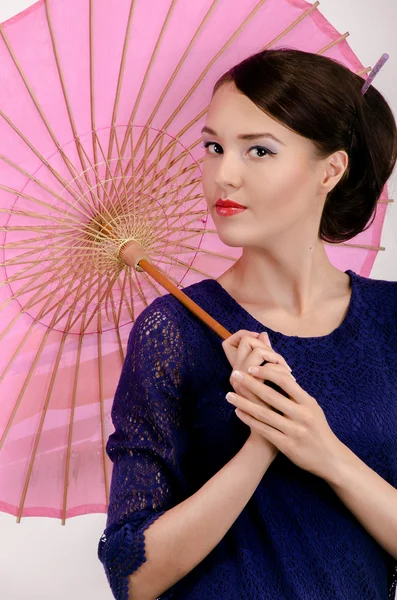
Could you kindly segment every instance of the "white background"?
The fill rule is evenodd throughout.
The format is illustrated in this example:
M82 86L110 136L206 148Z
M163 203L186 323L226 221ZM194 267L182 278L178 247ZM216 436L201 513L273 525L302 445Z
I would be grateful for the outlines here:
M58 520L46 518L23 519L18 526L14 517L0 512L0 600L112 600L112 596L101 564L97 558L97 544L105 525L106 515L89 515L69 519L63 528ZM384 52L390 53L390 59L376 78L374 85L385 96L397 118L397 0L321 0L319 9L340 33L350 32L348 42L365 67L372 66ZM386 247L385 252L379 252L370 277L397 281L397 203L388 207L381 245ZM35 3L30 0L0 0L0 23ZM389 197L397 200L397 171L389 181Z

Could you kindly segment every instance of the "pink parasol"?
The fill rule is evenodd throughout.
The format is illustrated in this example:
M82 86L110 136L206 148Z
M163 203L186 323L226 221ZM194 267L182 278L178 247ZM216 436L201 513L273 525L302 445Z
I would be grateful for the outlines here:
M111 466L104 449L111 430L110 410L123 361L128 335L136 316L172 282L175 290L207 278L217 278L239 257L240 250L224 246L217 236L202 193L200 132L215 80L231 66L263 48L292 47L334 58L359 75L368 73L347 44L348 33L339 34L312 4L301 0L247 0L243 2L220 0L117 0L42 0L0 27L1 84L0 89L0 345L0 510L18 516L49 516L62 519L107 510ZM369 276L378 251L388 198L387 188L383 189L373 226L350 242L326 247L336 268ZM145 253L127 258L128 248L136 245ZM224 337L229 334L215 322L205 321Z

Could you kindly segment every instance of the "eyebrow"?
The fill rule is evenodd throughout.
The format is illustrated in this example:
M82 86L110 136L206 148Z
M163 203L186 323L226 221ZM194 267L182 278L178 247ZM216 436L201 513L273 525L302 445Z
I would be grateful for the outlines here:
M284 143L271 133L268 133L264 132L266 133L262 133L242 134L237 136L238 139L247 140L252 140L264 137L268 137L285 146L285 143ZM218 138L218 134L212 129L208 127L204 126L201 132L202 133L206 133L217 136Z

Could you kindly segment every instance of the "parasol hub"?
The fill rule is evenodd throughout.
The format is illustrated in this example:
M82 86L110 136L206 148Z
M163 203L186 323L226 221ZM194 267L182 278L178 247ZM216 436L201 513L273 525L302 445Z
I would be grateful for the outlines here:
M144 248L136 241L136 240L133 239L124 241L120 247L118 252L118 256L128 265L132 267L137 271L144 271L140 266L139 268L139 263L141 260L145 260L151 263L151 261Z

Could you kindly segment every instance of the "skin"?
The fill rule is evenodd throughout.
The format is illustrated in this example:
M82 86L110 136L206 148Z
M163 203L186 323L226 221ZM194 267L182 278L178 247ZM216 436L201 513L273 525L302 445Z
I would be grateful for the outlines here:
M342 292L344 313L350 300L350 277L331 266L318 233L320 220L327 194L339 181L347 166L347 153L341 150L321 161L314 157L313 143L271 118L235 88L234 84L227 83L213 95L202 136L206 152L203 168L203 186L205 196L220 238L226 245L243 247L242 257L218 281L239 301L257 312L259 307L266 324L276 315L291 328L291 320L300 320L305 329L305 318L310 317L311 326L315 321L314 314L327 302L328 321L325 326L331 328L335 313L330 308L330 298ZM314 398L310 398L293 379L283 357L276 354L262 334L255 339L256 333L239 331L223 343L223 348L234 370L247 374L250 366L259 366L264 358L269 362L260 372L261 382L249 375L244 375L244 383L231 377L230 382L237 395L231 399L243 412L237 414L251 429L252 435L261 437L266 444L281 449L268 435L283 431L290 440L302 432L302 420L311 412L310 418L314 420L314 438L306 441L306 450L328 469L331 457L339 446L339 441L329 427L322 410ZM217 215L215 204L219 198L233 200L247 207L246 211L230 218ZM263 384L264 379L283 375L282 383L294 383L295 394L287 399ZM268 132L280 141L263 136L253 139L240 139L243 134ZM322 452L317 448L315 438L322 447ZM283 417L272 409L283 411ZM275 398L279 406L271 405ZM321 314L322 327L326 320ZM304 408L297 405L308 403Z
M216 91L208 109L205 126L215 131L216 135L203 132L203 143L212 142L205 152L203 167L203 188L205 197L219 237L227 246L242 247L242 255L231 268L218 278L218 282L239 302L264 323L286 334L305 335L305 331L316 324L323 329L317 335L326 335L342 321L350 300L350 278L331 264L326 254L324 244L317 234L326 197L342 177L348 163L347 153L341 150L322 160L314 159L314 144L272 118L260 109L231 83L227 83ZM219 198L232 200L247 207L246 211L232 217L223 217L216 214L215 203ZM240 134L268 132L279 138L280 143L266 137L249 140L237 139ZM326 304L331 323L324 323L324 308ZM274 152L273 156L254 146L258 146ZM316 335L311 329L306 335Z
M347 165L347 154L341 150L321 161L313 160L313 144L270 118L228 83L216 92L209 108L206 125L216 131L217 135L205 133L204 140L214 142L207 150L203 173L204 192L219 236L226 245L243 247L243 255L232 268L217 280L235 297L264 307L265 323L276 310L277 316L284 315L289 327L299 321L307 332L306 314L313 319L319 306L327 307L323 320L333 305L344 313L350 300L350 279L331 265L317 233L326 196L342 177ZM227 393L227 399L237 410L237 415L251 430L251 439L276 453L280 451L299 467L327 481L346 506L380 545L397 561L397 490L382 478L338 439L329 426L322 408L293 378L285 360L273 350L266 334L240 330L221 344L234 370L229 381L236 393ZM252 149L253 143L238 139L238 134L269 131L285 144L264 138L259 143L278 154L274 157L259 158L264 153ZM214 205L218 198L228 198L248 207L246 211L230 218L217 216ZM262 383L270 380L287 393L286 397ZM332 328L331 322L341 315L335 312L325 325ZM335 289L343 301L335 304L335 293ZM258 368L264 358L267 362L264 366Z

